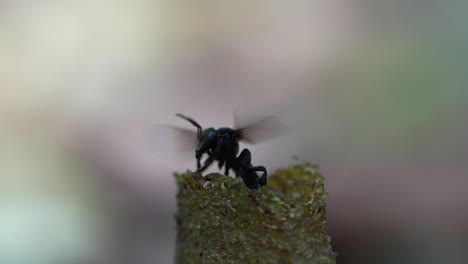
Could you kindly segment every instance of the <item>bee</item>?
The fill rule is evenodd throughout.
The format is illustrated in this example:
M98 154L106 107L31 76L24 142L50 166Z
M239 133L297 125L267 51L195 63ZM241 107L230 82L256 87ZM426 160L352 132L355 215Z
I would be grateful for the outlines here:
M203 129L201 125L192 118L179 113L175 115L189 122L197 129L196 135L195 156L196 160L197 172L201 173L209 167L212 163L216 161L220 170L224 167L225 175L229 177L229 171L232 169L237 177L241 177L248 188L253 189L257 189L262 186L265 186L267 182L267 169L263 166L253 166L251 162L252 157L251 152L247 148L243 149L238 157L239 147L239 142L244 141L251 144L255 143L260 139L265 139L272 136L276 136L276 134L270 132L277 132L278 125L274 123L272 117L266 118L252 123L244 127L235 129L226 127L222 127L217 129L211 127ZM207 157L202 164L201 160L205 154ZM256 172L264 172L259 178Z

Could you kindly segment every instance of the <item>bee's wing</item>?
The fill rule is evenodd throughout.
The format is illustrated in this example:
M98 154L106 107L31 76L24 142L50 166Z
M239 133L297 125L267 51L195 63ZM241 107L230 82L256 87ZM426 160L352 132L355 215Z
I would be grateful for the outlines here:
M197 140L197 135L196 131L178 127L169 125L152 125L145 133L145 139L152 151L162 159L180 160L185 159L194 158L195 149Z
M286 131L286 127L284 123L280 119L278 116L269 116L251 121L245 120L239 121L236 115L234 118L234 128L240 140L245 142L249 144L255 144L276 137L284 135Z

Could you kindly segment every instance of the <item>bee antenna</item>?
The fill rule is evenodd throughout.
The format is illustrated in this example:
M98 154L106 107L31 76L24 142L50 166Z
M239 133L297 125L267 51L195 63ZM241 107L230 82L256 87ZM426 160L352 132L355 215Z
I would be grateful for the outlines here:
M189 122L196 127L197 127L197 136L199 140L201 137L202 132L202 128L193 118L185 116L185 115L178 113L176 113L176 116L181 118Z

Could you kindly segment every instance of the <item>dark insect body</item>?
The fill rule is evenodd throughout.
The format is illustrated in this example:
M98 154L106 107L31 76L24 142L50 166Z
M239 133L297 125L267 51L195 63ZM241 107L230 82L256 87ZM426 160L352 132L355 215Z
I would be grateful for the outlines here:
M261 166L253 166L251 163L251 153L248 149L244 149L236 160L235 166L234 170L236 171L236 175L238 176L240 175L248 188L253 189L258 189L258 188L266 185L267 181L267 172L265 167ZM262 171L263 173L259 179L257 176L256 171Z
M251 153L248 149L244 149L238 157L239 147L239 141L243 140L247 140L244 136L244 129L233 129L225 127L217 129L211 127L204 129L193 119L178 113L177 116L193 124L197 129L197 140L195 152L195 157L197 161L197 172L201 173L216 160L220 169L224 167L226 177L231 169L234 171L237 177L241 177L249 189L256 189L267 184L267 172L264 166L253 166L251 163ZM204 153L208 156L201 166L201 160ZM256 173L258 171L264 172L260 178Z

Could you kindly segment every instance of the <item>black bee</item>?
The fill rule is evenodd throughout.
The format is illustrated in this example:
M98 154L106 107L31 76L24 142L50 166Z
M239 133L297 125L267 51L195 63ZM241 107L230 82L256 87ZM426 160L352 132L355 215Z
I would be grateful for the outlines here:
M197 172L201 173L216 160L220 170L224 166L226 177L231 169L234 171L237 177L241 177L249 189L256 189L267 184L267 172L264 166L253 166L251 163L251 153L248 149L244 149L238 157L239 147L239 141L245 141L249 143L255 143L249 134L253 137L257 136L253 131L257 132L262 139L272 135L272 133L261 133L260 126L264 131L268 131L268 126L271 122L270 117L254 123L243 128L235 129L224 127L217 129L212 127L204 129L193 118L177 113L176 116L188 121L197 128L197 141L195 151L195 157L197 161ZM201 160L204 153L208 156L202 166ZM258 171L264 172L260 178L256 173Z

